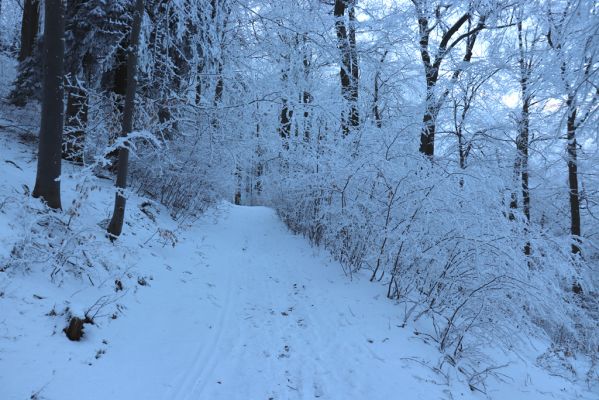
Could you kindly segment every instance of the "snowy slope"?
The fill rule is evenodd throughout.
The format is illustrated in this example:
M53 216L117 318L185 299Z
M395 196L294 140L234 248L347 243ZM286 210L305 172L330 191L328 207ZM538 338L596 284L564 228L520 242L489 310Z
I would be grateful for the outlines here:
M84 244L107 266L106 271L93 271L76 279L66 275L60 285L48 281L50 272L41 265L28 271L7 270L0 273L0 400L49 399L54 400L87 399L189 399L463 399L598 399L597 390L574 385L513 357L511 366L501 370L505 381L489 380L486 394L471 391L460 374L435 371L439 356L434 347L415 334L413 327L402 328L399 309L385 298L383 289L359 274L350 279L343 275L341 267L301 238L288 232L273 210L260 207L236 207L225 202L182 230L158 207L154 208L155 222L139 210L146 200L130 195L125 233L114 245L104 238L98 222L110 214L113 191L110 181L97 181L78 222L92 239ZM21 207L35 207L36 201L22 193L22 184L32 185L35 160L30 145L14 143L14 136L4 136L1 145L6 150L0 157L6 172L0 176L0 202L7 200L0 213L0 255L7 256L24 220ZM79 316L100 298L106 302L81 342L69 342L61 331L67 321L66 307ZM65 205L77 195L73 181L65 175ZM176 232L178 242L174 247L166 232ZM118 278L126 290L116 292L114 283Z

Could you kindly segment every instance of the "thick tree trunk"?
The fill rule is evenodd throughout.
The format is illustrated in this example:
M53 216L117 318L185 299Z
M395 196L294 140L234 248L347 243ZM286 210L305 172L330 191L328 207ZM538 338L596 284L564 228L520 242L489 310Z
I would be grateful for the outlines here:
M419 151L426 156L431 157L434 155L434 151L436 128L436 120L439 110L434 104L434 89L436 84L436 80L429 80L427 77L427 91L426 106L422 121L422 126Z
M144 0L137 0L136 3L134 20L130 36L130 43L127 56L126 95L123 114L122 131L122 137L126 137L132 131L135 106L135 94L137 87L137 74L138 50L142 20L144 11ZM116 183L117 191L115 197L115 205L112 217L107 230L111 238L116 238L121 234L124 220L126 201L124 194L127 184L128 163L129 151L125 145L119 148L119 156L117 178Z
M25 0L23 7L23 11L21 29L21 38L20 49L18 57L18 62L23 62L32 55L39 28L39 0Z
M567 122L567 145L568 163L569 201L570 205L571 223L571 234L573 238L572 249L572 254L579 254L581 250L578 244L581 233L580 202L577 166L577 157L576 122L577 114L576 109L571 109Z
M61 208L60 186L62 137L63 125L63 102L64 90L63 86L64 66L64 7L63 0L45 0L45 30L44 51L45 69L43 87L42 112L39 144L37 173L33 196L41 198L46 201L47 205L52 208Z
M126 94L128 82L127 81L127 54L124 49L128 48L130 44L129 40L127 39L122 42L117 50L115 57L115 65L111 73L110 80L105 88L118 95L117 100L117 108L122 115L124 111L124 105L122 99ZM118 166L119 150L116 149L108 153L106 157L111 161L109 169L112 172L118 170ZM118 132L109 132L109 141L112 145L118 136Z

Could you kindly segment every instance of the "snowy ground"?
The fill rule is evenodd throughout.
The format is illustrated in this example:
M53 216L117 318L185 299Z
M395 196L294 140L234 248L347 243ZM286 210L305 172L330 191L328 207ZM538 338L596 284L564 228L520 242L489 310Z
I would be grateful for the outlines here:
M504 381L489 378L485 394L470 390L461 373L442 375L429 366L437 365L439 356L434 347L423 342L411 327L401 328L399 308L384 297L384 289L358 274L351 280L343 275L341 267L300 237L290 234L271 209L259 207L237 207L223 203L186 227L177 226L159 206L152 206L154 221L142 210L145 200L132 195L128 204L127 224L123 236L113 244L106 240L98 223L109 216L114 193L109 180L97 181L76 222L85 246L96 255L78 279L64 273L61 284L49 282L51 272L39 259L30 270L2 269L0 273L0 400L50 399L54 400L185 399L463 399L598 399L597 387L587 388L547 374L530 363L512 356L511 365L501 371ZM33 186L35 166L34 147L27 143L17 143L17 133L0 134L2 172L0 179L0 258L8 255L30 217L24 212L36 209L37 201L27 196L23 185ZM62 331L70 312L79 315L90 308L97 314L94 325L86 325L86 334L81 342L69 342ZM65 167L64 204L68 206L78 193L68 175L75 167ZM120 281L125 289L117 291L115 280Z

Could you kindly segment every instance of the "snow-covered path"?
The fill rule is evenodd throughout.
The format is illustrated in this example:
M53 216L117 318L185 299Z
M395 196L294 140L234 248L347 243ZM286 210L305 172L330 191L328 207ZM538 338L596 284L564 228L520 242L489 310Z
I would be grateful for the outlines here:
M178 296L155 306L164 319L160 324L167 327L161 352L170 355L155 361L160 369L164 361L173 362L171 379L164 379L163 399L310 399L314 398L341 399L394 398L399 387L414 399L441 398L443 387L424 387L406 368L409 363L400 359L406 356L405 346L426 347L419 343L397 343L397 309L378 298L383 291L372 286L372 293L365 293L364 282L351 282L343 275L339 266L316 254L303 238L292 236L270 208L222 206L216 224L206 221L195 229L176 251L193 259L203 259L201 264L186 265L183 257L179 267L173 266L172 275L182 274L186 277L171 281L164 296ZM439 379L420 368L416 368L422 379ZM162 296L153 296L159 303Z
M351 280L343 274L341 267L301 237L291 234L271 209L260 207L238 207L224 203L209 212L181 234L176 247L162 246L155 240L127 257L131 267L149 277L149 287L130 286L122 316L99 327L89 327L82 342L69 342L60 331L61 317L47 317L48 300L31 300L31 293L52 294L45 277L37 281L29 275L9 284L6 298L16 307L4 309L17 327L33 315L44 325L33 331L22 328L9 334L0 333L0 340L10 339L0 346L0 399L99 400L173 400L364 399L482 399L488 397L470 390L459 373L452 375L451 382L425 365L434 365L440 357L433 346L425 344L410 328L400 328L400 309L384 297L385 289L358 274ZM509 371L508 383L491 383L488 393L493 399L594 398L592 394L570 393L568 385L531 366ZM118 240L125 250L147 241L132 231ZM142 215L133 223L142 224Z

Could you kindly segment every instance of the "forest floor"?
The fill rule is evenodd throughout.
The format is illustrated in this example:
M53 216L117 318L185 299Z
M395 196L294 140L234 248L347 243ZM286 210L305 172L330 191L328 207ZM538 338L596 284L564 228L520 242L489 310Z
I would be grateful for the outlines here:
M416 399L599 399L596 390L544 372L525 356L495 355L509 363L485 384L472 392L463 374L436 371L441 356L411 325L401 329L400 307L386 299L380 283L369 283L367 274L344 275L342 267L302 238L289 232L273 210L261 207L243 207L222 203L194 221L176 224L162 207L131 193L123 236L111 244L99 222L110 215L114 192L111 181L95 179L87 183L91 191L66 231L65 240L80 240L73 250L75 262L51 266L46 259L25 255L26 265L0 267L0 400L48 399L55 400L184 399ZM16 241L27 242L31 228L44 235L46 211L27 194L35 179L35 146L6 131L0 135L2 173L0 177L0 259L6 260ZM70 342L62 331L71 315L94 315L94 325L87 324L81 342ZM82 191L73 177L78 168L66 164L63 182L63 201L66 213Z

